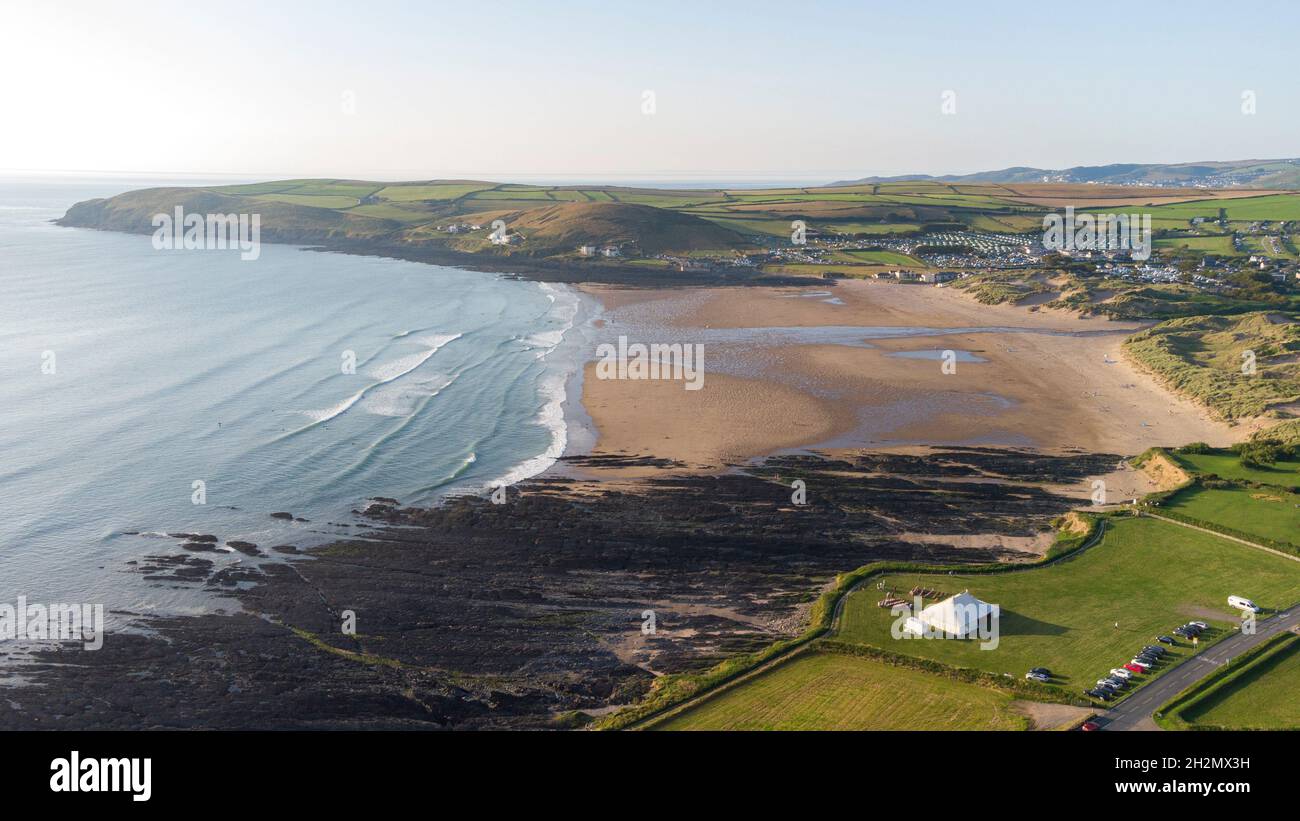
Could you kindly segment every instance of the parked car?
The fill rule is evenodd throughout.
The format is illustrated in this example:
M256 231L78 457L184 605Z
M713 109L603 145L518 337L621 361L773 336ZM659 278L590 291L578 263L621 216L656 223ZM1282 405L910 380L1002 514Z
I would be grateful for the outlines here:
M1025 679L1045 683L1050 682L1050 677L1043 674L1031 671L1025 674Z
M1128 682L1126 680L1112 676L1106 679L1105 681L1117 689L1122 690L1128 686Z
M1145 652L1151 653L1162 656L1168 651L1165 647L1156 645L1158 646L1147 646L1142 649Z
M1089 720L1082 724L1079 729L1086 732L1096 731L1100 729L1100 725L1096 721Z
M1229 606L1243 610L1247 610L1256 613L1261 612L1261 608L1257 606L1254 602L1247 598L1236 596L1228 596L1228 602Z
M1172 645L1176 644L1175 639L1170 636L1166 635L1162 635L1157 637L1157 641L1163 644L1168 645Z
M1043 667L1035 667L1030 670L1031 673L1035 673L1050 677L1052 672L1047 668Z
M1111 692L1098 688L1083 691L1085 695L1104 701L1109 701L1112 696Z
M1189 626L1193 626L1198 628L1203 631L1209 629L1209 625L1207 623L1200 621L1193 621L1189 622Z
M1147 672L1147 667L1137 663L1131 662L1123 666L1123 667L1131 672L1140 674Z
M1110 671L1111 675L1127 680L1134 674L1129 671L1119 668L1115 668Z

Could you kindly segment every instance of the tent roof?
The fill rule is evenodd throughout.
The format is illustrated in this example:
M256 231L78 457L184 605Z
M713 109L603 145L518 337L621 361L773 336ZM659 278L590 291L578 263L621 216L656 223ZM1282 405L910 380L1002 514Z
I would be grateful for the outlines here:
M965 591L926 608L919 614L922 622L947 632L961 635L975 628L979 619L984 617L993 607Z

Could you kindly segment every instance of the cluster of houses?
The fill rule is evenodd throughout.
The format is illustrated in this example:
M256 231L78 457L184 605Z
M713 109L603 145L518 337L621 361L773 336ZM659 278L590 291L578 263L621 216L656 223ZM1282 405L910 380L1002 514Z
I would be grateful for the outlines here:
M972 276L970 272L937 271L923 270L898 269L887 271L880 271L875 274L875 279L892 279L903 282L938 284Z
M623 256L622 246L611 243L600 246L589 244L580 245L577 249L578 254L583 257L594 257L617 258Z
M481 230L481 225L462 222L453 222L446 225L441 225L437 226L437 230L452 234L457 234L466 233L472 231Z

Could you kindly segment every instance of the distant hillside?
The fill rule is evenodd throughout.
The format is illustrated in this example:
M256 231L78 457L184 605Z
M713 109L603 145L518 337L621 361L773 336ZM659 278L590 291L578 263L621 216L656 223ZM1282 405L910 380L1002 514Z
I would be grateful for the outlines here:
M486 223L497 218L503 219L511 231L520 233L531 250L567 251L584 244L635 243L643 254L742 247L746 243L738 233L691 214L644 205L623 203L574 202L557 204L529 210L478 214L475 218Z
M1172 164L1116 164L1100 166L1080 166L1057 170L1026 167L1016 167L964 175L931 176L918 174L889 177L868 177L856 180L835 182L832 187L907 181L930 181L950 183L987 183L1004 184L1042 182L1065 183L1087 183L1117 185L1180 186L1224 188L1239 187L1270 189L1300 188L1300 159L1280 159Z
M311 243L343 238L354 239L375 237L401 229L400 223L306 205L260 200L195 188L154 188L128 192L108 199L97 199L76 203L57 223L64 226L92 228L130 233L154 233L152 221L155 214L171 214L178 205L187 213L209 214L258 213L261 218L261 239L272 242Z

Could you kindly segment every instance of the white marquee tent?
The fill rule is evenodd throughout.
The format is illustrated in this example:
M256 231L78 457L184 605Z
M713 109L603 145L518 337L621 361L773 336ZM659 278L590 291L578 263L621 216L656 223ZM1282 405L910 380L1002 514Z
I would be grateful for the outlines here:
M904 625L904 631L918 635L931 631L955 638L967 638L979 635L982 625L986 636L990 633L996 606L984 602L965 591L923 609L919 614L908 619Z

